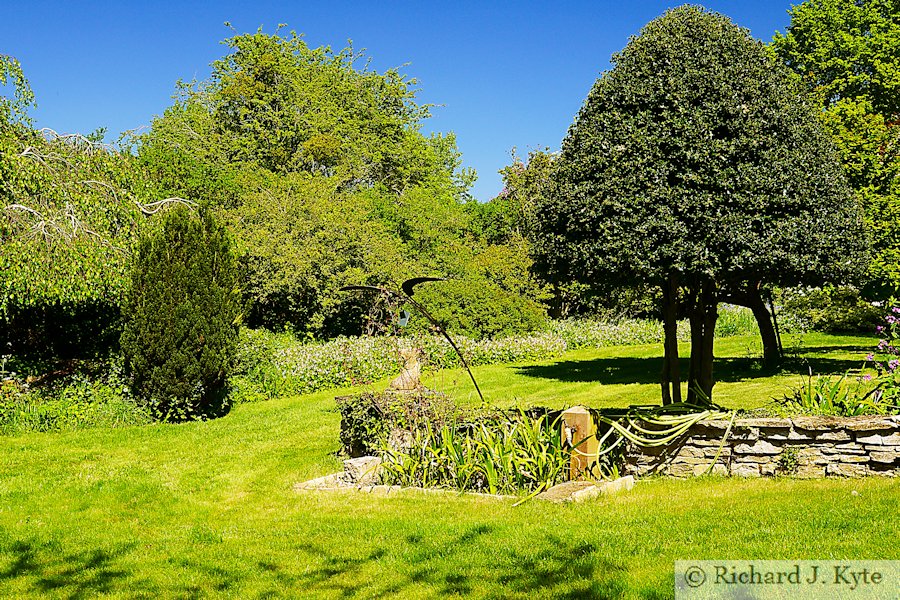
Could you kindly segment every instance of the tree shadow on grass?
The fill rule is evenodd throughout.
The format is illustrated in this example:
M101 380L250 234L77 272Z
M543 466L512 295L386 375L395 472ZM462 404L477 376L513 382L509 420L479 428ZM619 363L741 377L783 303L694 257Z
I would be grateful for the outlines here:
M117 582L132 575L117 565L117 560L131 552L135 544L122 545L112 550L96 549L64 554L53 543L37 543L19 540L2 549L2 554L12 554L14 559L5 566L0 566L0 583L22 579L27 580L31 591L39 595L63 595L68 598L93 598L99 595L111 593L117 589Z
M567 360L544 365L529 365L516 368L517 375L566 382L594 382L607 385L626 384L655 384L659 382L663 361L662 357L641 358L625 357ZM813 374L841 374L862 367L863 359L842 359L812 356L808 357L793 357L786 359L778 369L765 369L761 358L716 358L714 364L714 378L720 382L736 382L770 377L774 375L808 375L811 369ZM685 358L679 361L683 378L688 372L690 362ZM856 347L834 347L828 350L847 352L856 351ZM816 349L822 353L826 348Z
M421 595L424 590L437 596L483 594L486 589L526 597L583 598L620 598L629 587L628 571L624 564L604 556L594 545L583 540L568 540L562 535L549 534L516 544L498 540L494 525L477 523L454 535L413 535L375 542L362 550L354 546L302 543L295 548L311 559L309 568L281 565L277 558L256 561L251 579L266 581L262 589L251 593L256 598L271 598L294 594L356 596ZM130 595L139 590L149 593L152 587L121 566L120 561L136 550L136 544L121 545L113 549L90 549L64 554L54 542L15 541L0 548L0 582L29 595L83 599L125 592ZM210 594L241 597L248 571L226 569L213 562L175 555L168 561L173 573L188 572L199 575L204 582L166 591L181 597L203 597Z
M375 565L379 562L389 562L392 554L381 547L361 557L340 556L340 548L303 545L303 552L324 558L324 564L297 577L296 584L306 591L336 592L346 597L362 593L378 597L389 595L403 596L405 592L421 591L424 585L437 596L463 596L479 593L482 583L517 596L567 598L620 598L626 590L628 572L624 564L612 561L599 555L594 545L580 541L568 541L553 535L547 535L526 547L503 545L488 552L482 547L492 542L483 539L496 535L491 525L482 524L472 526L462 533L449 539L426 539L419 535L409 535L397 545L403 549L402 557L392 557L400 562L381 585L369 568L391 568L387 565ZM486 556L491 562L473 564L473 556Z

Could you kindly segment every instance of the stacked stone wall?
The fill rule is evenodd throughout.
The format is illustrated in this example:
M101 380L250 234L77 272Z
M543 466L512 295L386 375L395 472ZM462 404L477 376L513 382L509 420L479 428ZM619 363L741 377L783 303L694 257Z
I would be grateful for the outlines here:
M781 474L807 478L878 476L900 477L900 417L796 417L792 418L760 418L735 420L724 444L722 443L730 421L704 421L693 426L680 440L666 447L650 448L629 447L625 455L625 473L642 477L653 473L680 477L695 476L707 473L750 477L771 476Z

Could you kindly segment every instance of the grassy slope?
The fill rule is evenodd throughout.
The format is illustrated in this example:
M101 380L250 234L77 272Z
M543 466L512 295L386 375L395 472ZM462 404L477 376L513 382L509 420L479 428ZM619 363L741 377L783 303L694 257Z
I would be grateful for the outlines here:
M90 598L98 594L132 597L223 595L232 597L393 595L406 598L458 593L482 596L671 597L672 563L676 558L900 558L900 525L894 517L900 496L899 483L885 480L847 481L741 480L643 481L632 493L575 507L532 502L514 509L509 502L452 496L378 498L357 494L295 493L292 484L339 468L334 391L237 407L229 416L214 422L54 434L34 434L0 439L0 596L43 595ZM480 372L485 389L498 393L522 378L521 398L538 398L538 387L518 368L496 371L488 367ZM563 398L564 389L596 401L594 383L575 381L544 386ZM639 360L650 348L569 355L564 360L593 360L633 354ZM824 338L816 344L856 345L859 341ZM835 350L833 360L844 361L853 350Z

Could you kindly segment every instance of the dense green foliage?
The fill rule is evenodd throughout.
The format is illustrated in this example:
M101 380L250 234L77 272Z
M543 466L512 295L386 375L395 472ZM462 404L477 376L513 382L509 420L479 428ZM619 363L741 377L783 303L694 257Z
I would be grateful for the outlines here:
M348 283L397 283L413 275L436 274L473 281L503 299L490 312L504 311L523 289L528 296L516 310L525 320L500 327L509 333L534 326L531 315L540 291L528 273L527 256L522 245L504 244L499 250L517 270L515 284L480 267L496 260L495 246L471 227L468 190L475 173L463 168L453 134L424 136L419 130L430 109L415 102L415 81L392 69L380 74L361 64L364 56L350 48L335 52L328 48L310 48L299 35L270 35L260 32L226 39L230 54L213 63L210 80L180 85L177 100L138 141L140 158L169 194L207 201L220 209L236 239L246 277L245 295L252 303L247 323L318 337L360 333L369 300L337 292ZM467 294L447 315L450 327L470 333L484 307L471 304ZM477 335L493 334L497 327L484 327Z
M712 387L711 344L718 301L735 291L766 284L812 283L849 277L864 259L865 240L856 204L852 201L829 139L810 105L799 100L792 78L767 53L763 45L725 18L693 6L673 10L647 25L614 60L614 67L597 81L566 138L554 172L554 186L535 208L535 250L542 265L560 279L585 282L612 281L624 286L650 283L666 293L666 321L674 325L677 305L681 304L691 317L694 355L689 381L709 395ZM663 376L678 379L677 371Z
M514 153L512 163L500 170L505 186L498 196L472 210L476 229L492 240L502 241L523 239L524 244L530 233L536 229L536 207L541 205L551 188L553 169L558 154L542 150L530 151L525 161ZM543 284L551 317L556 318L614 316L641 317L658 314L658 298L651 286L622 287L611 281L599 280L586 283L566 278L539 262L531 267L536 279Z
M854 3L841 0L808 0L790 8L791 22L785 35L777 34L773 43L775 50L790 68L801 76L806 84L820 96L826 107L832 106L845 99L868 98L876 112L883 115L900 114L900 62L900 5L894 0L862 0Z
M34 105L34 97L17 62L0 55L0 84L11 83L14 91L11 99L0 95L0 342L9 352L45 359L104 355L116 346L118 335L119 302L126 283L128 253L136 232L143 222L142 210L152 195L146 179L130 155L81 135L59 135L50 130L34 130L27 110Z
M517 292L504 289L490 280L473 278L448 281L429 286L417 295L435 319L455 332L476 339L484 339L519 334L540 329L546 324L546 315L542 306ZM420 318L416 321L422 328L427 326L425 320Z
M0 309L5 313L18 308L65 303L95 302L116 303L125 285L129 247L141 218L140 205L134 200L147 197L146 184L134 167L132 158L113 149L103 147L80 136L58 136L52 132L18 128L0 133L0 184L5 202L0 229ZM18 260L22 256L30 256L28 261Z
M828 140L809 106L796 101L796 92L783 70L767 58L763 46L723 17L690 7L673 10L650 24L615 59L614 68L597 81L563 145L553 194L539 207L537 246L542 260L574 279L614 278L626 285L649 279L660 284L677 271L686 286L706 277L720 285L761 277L784 284L844 272L843 264L860 245L856 214Z
M218 413L222 409L236 349L240 304L236 266L229 236L208 211L201 211L198 218L187 207L176 207L165 214L159 227L142 237L136 250L126 305L126 319L122 339L122 348L133 394L158 417L177 420Z
M873 240L873 256L869 271L871 281L865 290L867 294L882 297L900 294L900 179L900 129L897 125L900 107L900 5L894 0L867 0L860 2L847 2L843 0L818 0L805 2L790 9L791 23L784 35L776 35L772 45L774 52L795 72L823 109L822 118L837 147L841 163L850 184L861 201Z

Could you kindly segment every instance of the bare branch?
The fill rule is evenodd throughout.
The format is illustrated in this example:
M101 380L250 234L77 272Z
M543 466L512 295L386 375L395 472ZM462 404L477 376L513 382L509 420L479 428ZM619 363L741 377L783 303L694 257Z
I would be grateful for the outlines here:
M5 206L5 210L13 210L24 211L32 214L39 218L43 218L41 214L37 211L29 207L25 206L21 204L13 204Z
M166 206L170 204L181 204L190 208L193 209L198 206L196 202L178 197L172 197L155 201L147 204L143 204L135 200L132 200L144 215L154 215Z

